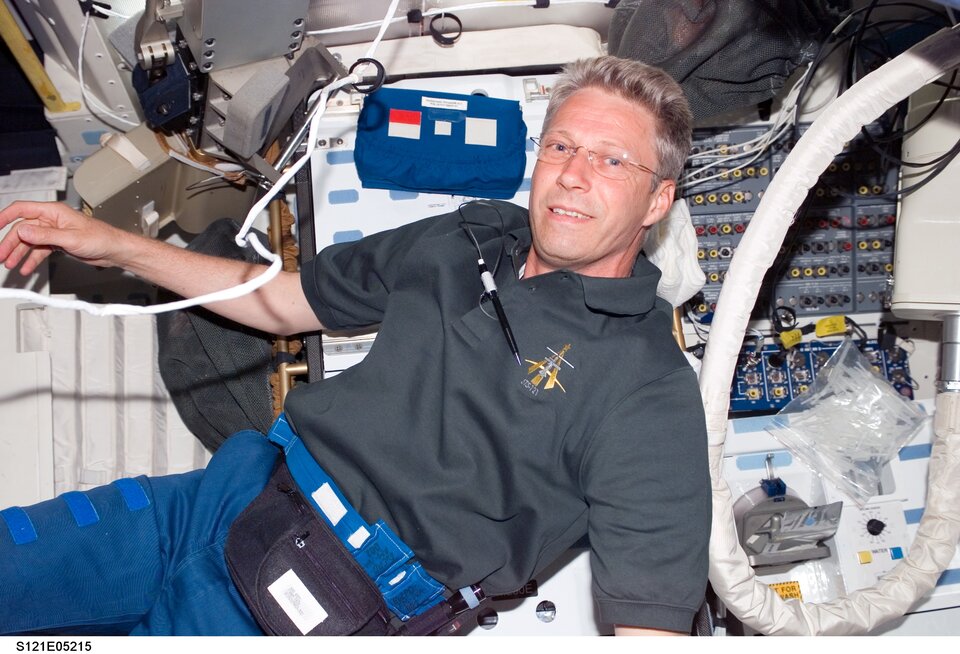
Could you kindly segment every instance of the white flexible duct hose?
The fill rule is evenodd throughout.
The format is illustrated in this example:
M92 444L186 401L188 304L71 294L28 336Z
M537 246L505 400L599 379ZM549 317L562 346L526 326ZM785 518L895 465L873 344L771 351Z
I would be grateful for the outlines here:
M713 493L713 518L710 548L710 580L719 598L731 612L752 628L771 635L838 635L863 633L901 615L932 588L954 554L960 533L960 393L944 393L937 396L935 430L926 507L916 538L907 557L873 587L825 604L810 604L783 600L770 588L758 581L737 538L730 490L720 473L727 425L731 382L748 320L765 273L772 263L797 210L821 173L860 129L892 106L960 63L960 31L956 26L932 36L859 81L831 105L798 142L771 183L733 257L717 305L699 381L706 411Z

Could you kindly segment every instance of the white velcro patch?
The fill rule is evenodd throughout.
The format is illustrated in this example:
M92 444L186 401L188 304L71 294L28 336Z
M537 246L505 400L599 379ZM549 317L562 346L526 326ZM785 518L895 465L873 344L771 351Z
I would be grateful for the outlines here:
M311 496L332 525L336 526L339 522L347 513L347 509L337 496L333 490L329 483L325 483L313 492Z
M354 532L347 540L352 547L359 549L365 542L370 535L369 531L364 527L362 526Z
M472 145L491 146L495 147L497 144L497 121L494 119L477 118L467 117L465 123L465 143Z

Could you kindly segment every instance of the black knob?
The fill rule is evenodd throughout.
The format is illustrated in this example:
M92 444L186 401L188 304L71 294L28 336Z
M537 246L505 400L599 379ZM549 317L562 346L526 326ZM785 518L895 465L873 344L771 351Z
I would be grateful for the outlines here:
M869 519L866 525L867 532L871 535L875 536L881 534L884 529L885 529L886 525L884 522L878 519Z

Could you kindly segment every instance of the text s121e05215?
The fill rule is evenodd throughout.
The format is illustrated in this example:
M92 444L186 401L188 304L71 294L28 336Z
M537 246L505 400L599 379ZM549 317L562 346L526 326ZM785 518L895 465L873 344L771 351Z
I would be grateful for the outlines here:
M36 640L18 640L16 643L16 652L88 652L92 651L92 642L87 640L51 639L38 639Z

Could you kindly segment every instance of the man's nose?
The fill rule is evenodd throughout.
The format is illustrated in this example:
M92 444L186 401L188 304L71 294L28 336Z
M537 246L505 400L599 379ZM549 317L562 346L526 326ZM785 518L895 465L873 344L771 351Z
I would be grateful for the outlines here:
M582 146L577 148L564 164L561 174L557 180L566 187L584 187L589 185L589 177L592 173L592 163L590 160L590 153Z

